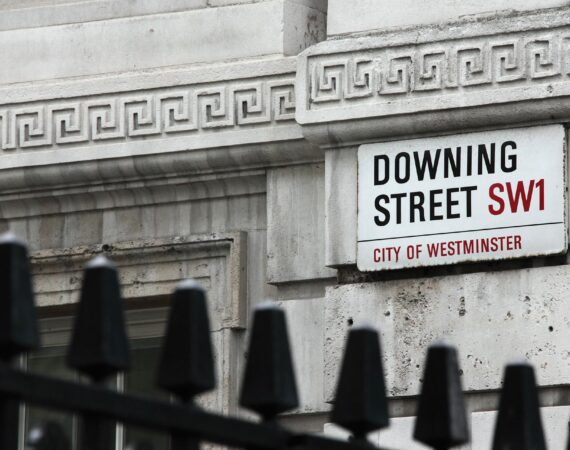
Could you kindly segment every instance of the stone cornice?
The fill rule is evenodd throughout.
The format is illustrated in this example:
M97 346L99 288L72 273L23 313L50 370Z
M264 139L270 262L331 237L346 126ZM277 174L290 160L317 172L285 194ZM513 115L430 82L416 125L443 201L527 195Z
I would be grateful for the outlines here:
M301 128L294 120L295 103L294 84L296 58L269 57L221 64L195 65L85 78L58 80L43 83L22 83L0 87L0 187L4 195L34 189L90 189L100 183L110 186L114 183L181 177L202 177L206 174L246 171L272 166L323 158L317 148L303 139Z
M460 128L495 127L504 125L566 120L570 115L570 13L567 8L552 11L506 17L479 23L465 23L455 26L406 30L365 37L328 41L310 48L300 56L297 77L297 121L305 127L305 134L325 146L335 146L407 134L454 131Z
M270 73L261 65L261 73L255 69L259 66L250 64L248 77L230 77L233 68L223 67L225 76L204 77L216 71L209 67L177 78L173 73L162 74L145 86L148 76L129 77L127 87L117 81L104 78L68 87L64 98L60 92L54 92L49 99L44 94L31 101L34 97L22 90L17 98L20 102L0 105L0 168L62 163L157 153L157 141L161 141L160 152L187 150L279 140L279 128L288 127L288 133L294 133L294 83L293 66L286 70L281 63Z

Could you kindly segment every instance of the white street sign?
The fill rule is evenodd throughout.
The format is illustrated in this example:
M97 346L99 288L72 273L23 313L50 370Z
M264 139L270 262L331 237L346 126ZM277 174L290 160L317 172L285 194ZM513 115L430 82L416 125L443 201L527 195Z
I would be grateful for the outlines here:
M563 253L567 250L566 175L566 143L564 126L559 125L544 126L362 145L358 152L358 242L357 265L360 270L369 271L448 264L469 261L496 260Z

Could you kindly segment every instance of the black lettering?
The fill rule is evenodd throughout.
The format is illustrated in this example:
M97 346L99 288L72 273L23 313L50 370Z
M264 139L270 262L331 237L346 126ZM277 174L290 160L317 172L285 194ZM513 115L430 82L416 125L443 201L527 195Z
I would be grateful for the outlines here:
M439 214L438 216L435 212L435 209L440 207L442 206L442 202L441 201L437 202L435 201L435 197L436 195L440 195L444 192L443 191L442 189L438 189L434 190L430 190L430 220L443 220L443 215Z
M374 155L374 182L375 186L382 185L386 183L389 179L389 159L387 155ZM379 165L380 160L384 161L384 179L379 179L380 172Z
M458 205L460 201L456 200L452 200L452 194L455 193L459 192L459 188L451 188L447 189L447 200L446 204L447 212L447 218L450 219L460 218L460 213L453 213L452 210L453 207Z
M518 149L514 141L507 141L502 144L501 149L501 170L507 173L515 171L517 167L517 158L516 154L508 155L507 157L507 146L514 150ZM509 160L509 164L507 166L507 159Z
M394 175L397 183L402 184L408 182L410 178L410 157L408 153L401 152L403 153L398 153L395 159ZM404 159L404 176L402 176L401 171L402 164L400 160Z
M459 190L466 193L466 210L467 217L471 217L472 211L472 192L477 190L477 186L466 186L468 187L463 187Z
M414 192L410 192L409 197L410 195L410 223L415 223L416 211L417 211L419 215L419 221L424 223L425 219L424 210L423 204L425 199L424 193L420 191L416 191Z
M444 148L444 178L448 178L450 170L454 177L459 177L461 174L461 147L457 147L454 156L451 148Z
M490 143L490 154L488 153L486 144L478 144L478 174L482 176L483 170L483 159L488 174L495 174L495 143Z
M391 194L391 198L396 200L396 222L397 224L401 224L401 199L406 196L406 193L400 193L396 194Z
M390 219L390 212L385 208L381 205L381 201L384 201L385 203L389 203L389 196L381 194L377 196L375 200L375 206L378 211L384 215L384 219L380 219L380 216L375 216L374 221L377 226L383 226L389 223Z
M419 152L414 152L414 159L417 175L418 181L423 181L427 170L429 173L429 178L433 180L436 176L441 149L437 149L435 153L434 159L432 161L432 153L428 150L423 151L423 159L420 163Z
M471 176L472 174L472 147L473 146L469 145L467 147L467 176Z

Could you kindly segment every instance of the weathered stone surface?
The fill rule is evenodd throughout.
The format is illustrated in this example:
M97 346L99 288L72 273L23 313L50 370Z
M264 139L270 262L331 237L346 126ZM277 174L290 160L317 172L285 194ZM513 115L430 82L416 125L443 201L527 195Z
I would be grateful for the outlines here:
M331 149L326 151L325 156L325 249L326 255L325 264L332 267L356 263L357 221L357 185L358 181L357 168L357 147Z
M31 257L38 306L58 306L76 302L79 297L84 266L95 255L103 253L116 264L123 297L132 300L169 296L180 279L193 278L209 291L212 330L227 328L244 328L248 317L245 279L247 258L246 233L217 234L187 238L122 242L100 246L70 248L55 250L45 250L33 253Z
M267 203L268 207L268 282L277 283L335 276L335 272L325 267L324 236L324 168L322 164L314 164L275 169L268 173Z
M355 0L348 2L341 0L329 0L328 21L328 36L333 35L362 32L399 27L408 27L425 24L441 24L446 22L459 20L468 21L491 16L536 9L549 8L568 5L568 0L545 0L538 2L534 0L471 0L467 1L449 0L430 0L419 2L412 0L399 1L397 5L388 0Z
M272 0L215 8L205 8L154 15L146 15L109 20L99 20L74 24L0 31L0 51L4 65L11 69L0 71L0 85L14 83L139 70L192 63L200 63L267 55L292 55L324 38L325 16L321 11L291 0Z
M182 11L207 7L208 0L171 0L167 2L156 0L119 1L113 0L5 0L0 5L0 30L27 28L93 21L143 15Z
M570 267L566 265L513 271L492 272L347 285L327 289L325 304L326 347L325 362L327 399L332 399L336 378L337 367L349 323L369 322L379 327L382 337L388 393L392 396L418 395L426 349L435 339L444 338L458 347L464 389L468 391L492 390L499 388L504 364L515 357L525 357L536 366L540 386L551 386L567 383L570 366L569 324L570 320L567 305L567 280L570 275Z
M264 230L266 221L265 190L265 176L249 173L247 177L225 178L189 182L183 179L175 179L169 184L163 179L157 184L152 182L145 184L142 180L126 189L120 189L112 184L108 185L108 189L86 189L82 186L77 189L59 191L27 192L12 193L3 199L0 210L4 227L9 227L26 241L32 250L74 247L89 244L201 234L231 230L244 230L251 231Z
M324 345L324 302L322 298L287 300L278 302L286 313L294 365L298 387L300 406L292 414L328 411L331 406L325 403L324 388ZM308 345L307 342L320 343L317 345Z

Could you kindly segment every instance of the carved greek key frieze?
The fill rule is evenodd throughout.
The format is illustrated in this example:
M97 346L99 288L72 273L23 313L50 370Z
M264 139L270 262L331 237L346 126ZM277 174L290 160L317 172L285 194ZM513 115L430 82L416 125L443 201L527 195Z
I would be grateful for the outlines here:
M56 101L48 101L40 105L0 106L0 150L7 153L32 148L67 146L73 144L96 144L100 142L115 140L132 140L144 137L162 137L183 133L200 133L222 128L227 129L265 125L294 120L295 108L294 79L288 78L255 81L241 84L227 84L168 88L137 94L129 93Z
M517 35L482 37L462 40L394 47L376 48L345 53L310 55L308 59L308 109L335 107L339 104L360 101L372 103L389 103L398 99L448 94L464 90L469 91L492 89L567 78L570 72L570 29Z

